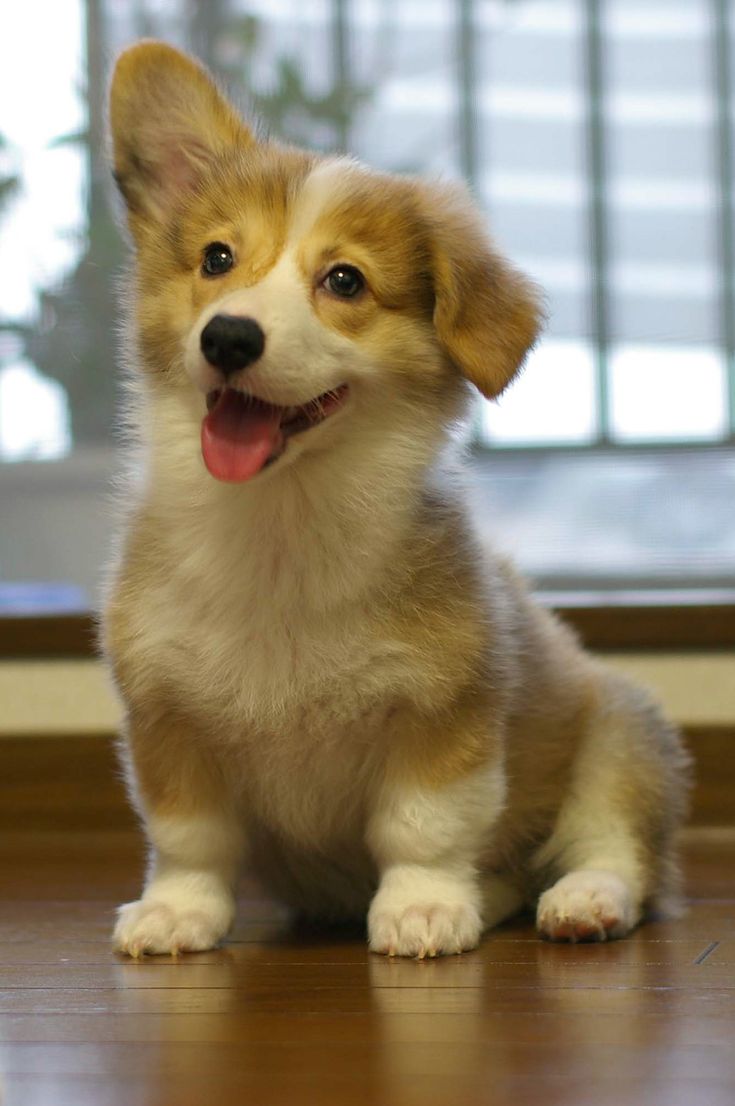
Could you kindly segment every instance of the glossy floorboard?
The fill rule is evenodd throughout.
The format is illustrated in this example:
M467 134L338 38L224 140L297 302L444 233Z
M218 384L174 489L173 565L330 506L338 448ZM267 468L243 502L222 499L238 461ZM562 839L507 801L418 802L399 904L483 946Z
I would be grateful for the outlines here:
M537 1106L731 1106L735 1101L735 831L701 831L686 845L691 910L680 921L647 925L625 942L569 947L540 943L526 919L499 930L470 955L427 962L390 961L369 955L360 932L295 932L282 912L245 883L238 927L225 949L174 961L164 957L133 964L112 956L108 942L114 904L135 894L141 860L130 835L8 834L0 845L0 1061L3 1106L416 1106Z

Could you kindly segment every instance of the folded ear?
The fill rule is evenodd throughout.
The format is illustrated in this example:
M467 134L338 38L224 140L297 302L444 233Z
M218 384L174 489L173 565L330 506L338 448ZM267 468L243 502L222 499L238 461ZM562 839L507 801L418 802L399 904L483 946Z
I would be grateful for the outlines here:
M113 74L110 97L110 123L113 147L115 177L129 210L132 230L140 223L163 219L181 195L194 188L210 162L235 147L254 143L253 135L221 94L206 71L191 58L165 43L143 41L126 50L119 58Z
M435 299L434 324L441 345L458 370L488 399L499 395L518 371L539 333L544 317L537 289L497 252L490 241L480 216L464 188L450 186L427 190L429 216L433 240L433 272Z

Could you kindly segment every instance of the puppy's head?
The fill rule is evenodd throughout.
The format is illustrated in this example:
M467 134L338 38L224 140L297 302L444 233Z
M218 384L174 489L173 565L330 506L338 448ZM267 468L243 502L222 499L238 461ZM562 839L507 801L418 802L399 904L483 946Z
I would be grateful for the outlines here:
M288 464L306 450L323 448L367 419L439 423L455 415L468 380L486 397L498 396L518 370L537 333L540 314L534 291L494 250L464 190L373 172L345 158L323 158L258 139L194 61L162 43L144 42L122 54L113 77L110 114L116 178L125 201L137 253L135 314L144 368L160 386L198 395L202 453L209 472L222 480L250 480L270 465Z

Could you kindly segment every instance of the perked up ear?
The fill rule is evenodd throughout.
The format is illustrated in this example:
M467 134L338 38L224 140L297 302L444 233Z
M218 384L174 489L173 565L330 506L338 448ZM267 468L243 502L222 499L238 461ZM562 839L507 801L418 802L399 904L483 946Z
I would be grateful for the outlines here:
M235 146L247 146L255 141L251 132L221 94L206 71L194 60L167 44L153 41L143 41L121 53L114 71L110 96L110 126L112 135L115 177L127 205L133 232L139 224L163 219L181 195L192 189L211 161Z
M434 253L433 268L435 298L434 325L441 345L458 370L488 399L498 396L517 373L539 333L544 316L537 290L495 250L489 239L479 214L464 188L454 186L427 189L429 217L432 227Z

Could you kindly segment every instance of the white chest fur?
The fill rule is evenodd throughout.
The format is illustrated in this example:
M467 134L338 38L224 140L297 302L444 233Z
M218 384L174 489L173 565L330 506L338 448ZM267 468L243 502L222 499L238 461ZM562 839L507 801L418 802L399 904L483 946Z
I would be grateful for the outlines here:
M316 845L340 825L345 831L359 816L385 751L385 720L405 688L412 667L410 646L392 637L380 607L383 551L391 536L386 527L363 528L357 542L346 517L329 510L315 520L293 489L291 496L259 497L238 511L236 489L218 487L205 504L193 497L186 510L163 498L148 508L156 547L156 571L141 577L130 612L138 669L199 724L204 739L219 745L260 817L290 837Z
M409 686L415 693L423 675L410 642L393 630L391 611L396 602L396 574L406 563L429 454L436 449L436 431L427 420L408 441L403 428L392 425L390 404L377 433L371 418L364 433L357 422L335 447L314 449L285 471L264 474L246 487L218 483L206 473L196 448L199 414L182 400L166 397L145 409L152 419L141 506L122 571L128 640L135 655L136 679L151 691L168 697L198 724L204 737L230 752L234 772L240 766L243 784L269 817L277 818L289 834L317 840L331 823L359 810L386 750L385 721Z

